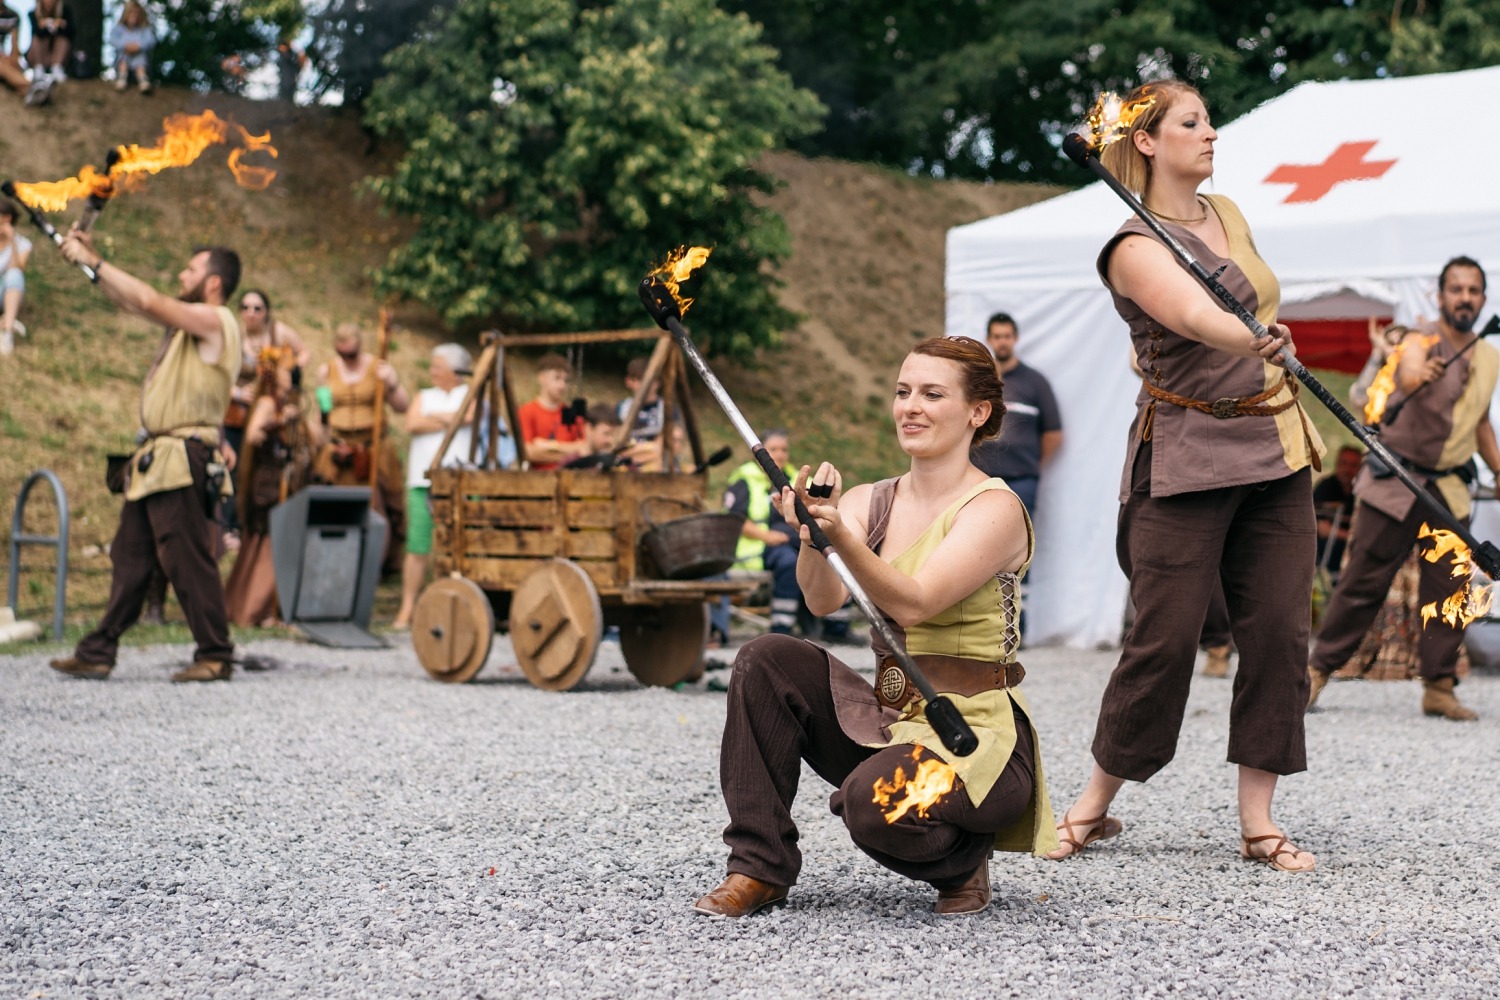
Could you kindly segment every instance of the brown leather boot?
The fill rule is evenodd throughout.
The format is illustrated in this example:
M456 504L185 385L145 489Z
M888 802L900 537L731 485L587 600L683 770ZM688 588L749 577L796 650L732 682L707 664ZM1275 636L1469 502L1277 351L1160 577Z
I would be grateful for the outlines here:
M788 887L774 885L737 873L730 873L717 889L695 901L694 910L705 914L738 918L751 915L766 907L785 905Z
M61 673L71 676L86 679L107 679L112 669L111 665L89 663L81 660L74 656L64 658L54 659L48 663L51 668Z
M979 912L987 908L992 900L992 889L989 872L989 858L987 854L980 866L963 885L953 889L939 890L938 899L933 909L937 914L948 916L966 915Z
M1311 710L1315 705L1321 692L1328 682L1331 675L1309 665L1308 674L1310 686L1307 710Z
M208 660L196 660L192 665L173 674L171 680L178 683L187 682L204 682L222 680L229 681L232 671L231 663Z
M1211 647L1207 650L1207 657L1202 672L1202 676L1213 678L1226 678L1228 674L1230 647L1227 645Z
M1423 679L1424 692L1422 702L1422 710L1425 715L1441 717L1456 721L1474 721L1478 719L1478 714L1464 706L1453 693L1457 678L1450 676L1433 679Z

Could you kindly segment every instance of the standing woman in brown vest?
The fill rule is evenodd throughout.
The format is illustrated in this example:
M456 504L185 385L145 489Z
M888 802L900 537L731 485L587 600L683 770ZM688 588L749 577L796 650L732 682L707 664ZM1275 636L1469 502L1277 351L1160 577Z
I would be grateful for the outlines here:
M1308 687L1305 668L1316 533L1309 466L1317 464L1323 448L1296 399L1296 384L1268 360L1284 346L1291 351L1290 332L1276 322L1280 286L1256 250L1244 218L1227 198L1197 192L1212 175L1215 135L1200 94L1182 81L1165 81L1137 88L1125 101L1155 99L1121 140L1106 148L1102 161L1203 265L1220 279L1274 334L1260 342L1202 286L1140 220L1133 217L1105 244L1097 266L1129 331L1144 378L1123 472L1117 552L1137 613L1103 698L1093 744L1095 764L1087 786L1058 826L1062 847L1049 856L1061 860L1123 829L1107 809L1125 781L1146 781L1174 757L1202 624L1215 581L1222 581L1233 639L1241 654L1230 712L1228 760L1237 764L1241 856L1286 871L1310 871L1316 859L1291 843L1271 817L1277 777L1306 770L1303 719Z

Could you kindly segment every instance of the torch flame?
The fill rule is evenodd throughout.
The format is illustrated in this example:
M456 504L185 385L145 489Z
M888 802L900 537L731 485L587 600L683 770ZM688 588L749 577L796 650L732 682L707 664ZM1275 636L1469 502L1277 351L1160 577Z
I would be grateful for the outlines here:
M276 176L274 169L241 163L248 153L263 153L274 159L278 155L269 133L256 137L236 123L222 119L209 110L197 115L175 114L164 120L162 135L155 146L143 147L135 144L118 147L119 159L107 173L100 174L93 166L84 166L77 176L57 181L15 184L17 196L28 205L41 211L61 211L69 202L93 195L107 198L113 194L117 184L174 167L183 167L195 162L209 146L234 142L237 146L229 153L228 164L239 183L248 188L262 191Z
M1136 119L1156 104L1156 95L1148 88L1141 98L1128 104L1112 91L1102 91L1085 117L1084 125L1081 131L1095 152L1101 151L1107 146L1125 137Z
M908 781L904 767L897 766L891 783L878 777L874 784L872 802L883 810L886 824L893 824L914 808L919 816L925 818L942 797L953 789L957 776L952 767L940 759L921 759L924 748L918 744L913 746L912 761L918 762L913 777ZM899 793L905 793L898 799L894 797Z
M650 273L650 277L659 277L677 304L680 314L684 316L694 300L681 296L679 285L689 279L693 273L706 262L712 251L706 247L696 246L691 248L679 247L670 253L665 262Z
M1378 372L1368 390L1367 401L1364 411L1366 423L1371 425L1378 424L1383 417L1389 398L1396 389L1395 374L1401 359L1407 348L1410 338L1404 339L1395 346ZM1439 338L1438 334L1420 336L1420 345L1423 350L1429 349Z
M1474 569L1471 550L1454 532L1443 529L1432 529L1425 522L1419 531L1418 540L1433 539L1433 547L1421 553L1424 560L1434 564L1451 554L1452 562L1451 576L1464 581L1458 590L1444 599L1440 608L1437 601L1421 607L1424 628L1437 616L1454 628L1462 628L1488 613L1492 606L1494 585L1475 585L1473 581Z

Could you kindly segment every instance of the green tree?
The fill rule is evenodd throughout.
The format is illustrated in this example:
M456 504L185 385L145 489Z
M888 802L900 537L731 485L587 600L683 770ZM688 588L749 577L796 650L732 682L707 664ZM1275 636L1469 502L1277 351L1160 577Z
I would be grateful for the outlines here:
M367 121L377 132L401 138L407 150L390 175L372 182L387 208L417 220L417 230L377 275L381 289L429 303L454 325L497 323L516 329L576 330L641 326L644 316L634 290L649 266L678 244L709 244L716 252L698 285L699 299L690 318L715 349L744 356L794 319L778 304L766 266L786 256L790 243L780 218L754 201L773 184L757 163L763 153L814 128L821 110L812 95L794 88L749 20L719 12L710 0L623 0L603 8L568 0L464 0L392 56L368 103Z
M416 38L423 22L436 7L450 7L455 0L386 0L378 6L363 0L327 0L309 19L314 38L308 50L316 66L317 89L321 94L337 90L345 107L357 107L363 104L383 71L383 60L392 49Z
M303 16L301 0L156 0L148 5L160 39L153 56L156 75L165 84L201 90L224 90L237 93L243 89L247 75L274 55L276 45L283 35L292 32Z
M805 152L879 161L907 169L960 177L1082 183L1088 178L1057 154L1057 143L1101 89L1124 89L1169 73L1201 84L1217 121L1225 123L1298 82L1466 69L1500 62L1500 0L1077 0L1063 5L1052 0L875 0L724 0L763 23L795 83L815 90L829 108L827 128L800 143Z

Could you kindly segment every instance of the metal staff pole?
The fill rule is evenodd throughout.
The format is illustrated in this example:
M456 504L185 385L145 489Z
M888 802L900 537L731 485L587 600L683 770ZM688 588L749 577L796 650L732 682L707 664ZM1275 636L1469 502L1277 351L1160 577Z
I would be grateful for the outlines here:
M897 660L903 670L925 699L924 714L945 746L957 756L969 756L978 746L978 740L972 729L950 700L938 694L838 553L799 497L795 500L797 520L809 529L812 546L822 554ZM639 296L658 325L669 332L742 438L750 448L755 459L778 490L791 486L784 472L770 457L763 444L697 349L681 322L679 305L663 282L653 276L643 280L638 287Z
M1492 579L1500 579L1500 549L1489 541L1481 542L1407 470L1399 459L1362 423L1298 360L1283 349L1274 357L1316 397L1411 491L1432 517L1454 533L1471 549L1475 563ZM1092 146L1083 136L1075 132L1067 135L1062 143L1064 152L1077 164L1091 171L1108 185L1167 247L1250 331L1256 340L1272 336L1266 328L1218 279L1218 275L1207 270L1098 159Z
M24 208L33 224L46 236L60 248L65 241L65 237L42 215L18 196L12 181L7 180L0 184L0 192L10 199ZM80 262L75 265L95 284L100 279L94 268Z

